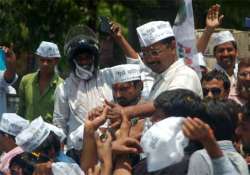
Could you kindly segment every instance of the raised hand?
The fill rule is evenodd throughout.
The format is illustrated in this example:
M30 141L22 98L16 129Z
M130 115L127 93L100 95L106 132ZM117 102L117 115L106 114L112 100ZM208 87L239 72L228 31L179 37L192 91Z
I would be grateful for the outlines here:
M182 130L185 136L192 140L197 140L203 143L211 140L215 140L212 130L208 125L199 119L197 118L192 118L188 117L183 123L183 125Z
M111 31L111 35L114 39L118 39L122 37L123 37L121 25L117 23L112 21L111 24L111 28L110 28L112 32Z
M96 131L99 127L100 126L106 122L108 110L111 108L109 106L105 106L103 107L99 107L95 108L89 112L87 118L85 122L85 128L89 130Z
M212 6L208 11L206 18L206 28L209 30L213 30L218 27L221 23L224 16L225 15L220 15L220 5L216 4Z

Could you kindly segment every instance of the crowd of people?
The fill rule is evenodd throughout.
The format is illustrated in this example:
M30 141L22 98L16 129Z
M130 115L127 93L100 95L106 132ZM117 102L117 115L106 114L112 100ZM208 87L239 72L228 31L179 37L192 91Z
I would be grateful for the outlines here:
M250 57L237 58L238 54L237 42L230 31L214 32L221 23L223 17L220 13L220 5L213 5L208 11L206 19L206 27L201 37L197 39L197 48L200 56L204 53L209 41L213 42L213 54L217 61L212 71L205 65L203 60L201 65L202 77L185 63L184 59L178 57L175 36L169 21L151 21L136 28L141 48L140 54L134 50L123 35L121 26L114 22L110 23L110 35L123 50L127 63L107 68L99 69L100 44L96 35L88 26L79 26L83 32L67 35L64 51L72 71L64 81L56 72L55 68L62 55L54 42L42 41L35 52L40 67L36 72L23 76L18 89L19 103L17 113L6 113L6 95L8 87L18 79L16 72L16 57L12 49L1 45L1 49L5 52L6 64L6 71L0 71L0 150L2 154L0 158L0 174L7 175L106 175L148 175L171 175L249 175L250 151Z

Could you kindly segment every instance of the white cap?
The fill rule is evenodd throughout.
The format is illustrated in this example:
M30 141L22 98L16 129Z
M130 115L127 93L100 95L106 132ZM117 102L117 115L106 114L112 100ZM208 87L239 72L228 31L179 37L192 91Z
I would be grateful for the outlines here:
M0 130L4 132L13 136L14 136L18 135L21 131L28 127L29 123L29 121L21 117L14 113L3 113L1 118L0 121Z
M50 132L50 130L43 120L42 117L38 117L30 123L29 127L24 130L19 134L16 136L15 141L16 139L16 144L21 147L24 151L29 152L31 152L37 148L48 136Z
M53 175L83 175L85 174L81 169L78 164L74 163L57 162L56 163L52 163L52 171Z
M122 83L137 80L141 80L140 66L135 64L124 64L120 65L112 67L111 71L113 78L112 84L118 83Z
M182 123L184 119L183 117L170 117L156 123L148 130L144 134L141 139L141 145L143 150L147 157L147 168L149 172L156 171L171 165L180 161L181 161L184 156L184 149L188 144L188 140L183 134L182 129Z
M84 128L84 124L82 124L82 125L77 128L77 129L70 133L69 137L72 142L73 148L77 150L81 150L83 145L83 140Z
M235 41L235 39L230 31L220 31L222 32L214 33L212 36L213 47L217 46L224 43L232 41Z
M63 143L63 142L66 137L66 136L62 129L57 127L56 126L46 122L45 123L50 130L51 131L53 131L59 138L61 143Z
M41 57L46 58L59 58L61 57L58 47L55 43L50 42L42 41L39 46L37 50L36 49L36 54Z
M166 38L174 36L173 30L172 29L168 21L152 21L136 28L141 48L142 47L146 47L151 45L157 42Z

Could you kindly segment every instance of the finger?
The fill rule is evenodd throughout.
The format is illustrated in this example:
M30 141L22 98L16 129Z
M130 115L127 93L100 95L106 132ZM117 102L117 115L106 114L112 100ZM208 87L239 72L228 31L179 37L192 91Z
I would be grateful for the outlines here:
M137 148L129 147L124 147L123 151L121 152L129 154L130 153L135 153L133 154L139 153L139 150L135 149Z
M88 171L88 175L93 175L93 173L92 168L89 168Z
M110 125L110 128L114 129L118 129L120 127L121 121L117 121L113 123Z
M184 125L182 127L183 134L188 138L191 139L191 136L190 138L191 134L188 128Z
M123 138L129 135L129 131L131 126L131 123L128 119L128 118L124 112L123 110L122 112L122 121L120 129L120 131L121 135L120 133L121 138Z
M127 137L125 140L124 144L128 146L134 146L138 147L139 146L140 148L140 144L139 141L133 138Z
M100 166L99 165L95 165L94 170L94 175L99 175L100 173Z
M111 143L112 141L112 137L110 132L108 131L106 132L107 136L106 142Z
M193 119L187 118L188 119L184 120L183 125L191 132L194 128L194 127L191 121Z
M132 137L138 140L140 140L140 139L142 135L142 133L137 133L139 134L136 134Z
M221 24L224 17L224 15L221 15L219 18L219 24Z
M93 121L95 128L96 129L103 124L104 124L107 118L106 119L106 115L108 108L109 107L106 107L103 112L102 115L99 116L93 120Z
M111 108L116 106L115 105L115 104L111 102L110 102L105 99L104 101L106 105L110 106Z

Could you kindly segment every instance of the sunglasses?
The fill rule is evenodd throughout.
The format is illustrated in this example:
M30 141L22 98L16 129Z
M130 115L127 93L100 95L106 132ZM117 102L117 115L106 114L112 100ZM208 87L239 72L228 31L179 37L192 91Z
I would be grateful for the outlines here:
M213 95L213 96L217 96L221 94L222 90L219 88L215 88L217 87L213 88L203 88L203 95L206 96L207 96L210 91Z

